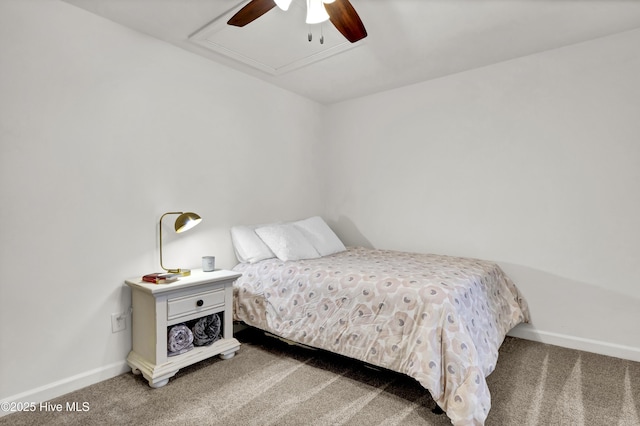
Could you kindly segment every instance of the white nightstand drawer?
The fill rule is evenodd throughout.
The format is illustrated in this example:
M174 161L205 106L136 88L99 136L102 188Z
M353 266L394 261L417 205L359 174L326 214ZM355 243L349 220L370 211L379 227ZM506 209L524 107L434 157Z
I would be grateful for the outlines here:
M224 289L220 288L210 291L202 292L186 296L169 299L167 302L167 319L170 321L177 318L213 309L224 306L225 298L225 294Z

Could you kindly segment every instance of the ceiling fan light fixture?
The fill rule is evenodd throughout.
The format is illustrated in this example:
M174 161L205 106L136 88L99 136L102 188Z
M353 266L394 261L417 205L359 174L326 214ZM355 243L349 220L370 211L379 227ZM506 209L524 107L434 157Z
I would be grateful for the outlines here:
M307 11L306 24L317 24L329 20L329 16L323 4L323 0L307 0Z
M351 4L349 0L306 0L307 9L306 24L318 24L330 20L332 25L350 42L355 43L368 36L366 30L358 14ZM277 6L283 10L287 10L293 0L250 0L226 22L231 26L243 27L257 19Z
M290 5L292 0L274 0L276 4L281 10L286 11L287 11ZM330 0L332 1L334 0Z

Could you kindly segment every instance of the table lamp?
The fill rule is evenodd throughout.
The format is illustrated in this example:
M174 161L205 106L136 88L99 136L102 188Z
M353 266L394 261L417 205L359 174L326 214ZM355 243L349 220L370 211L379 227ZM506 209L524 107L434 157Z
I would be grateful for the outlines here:
M200 223L202 219L198 214L191 212L167 212L162 215L160 219L159 228L160 252L160 264L162 268L169 273L179 274L186 277L192 273L189 269L177 268L173 269L165 268L163 264L162 247L162 220L167 215L179 215L174 224L175 232L180 233L188 230Z

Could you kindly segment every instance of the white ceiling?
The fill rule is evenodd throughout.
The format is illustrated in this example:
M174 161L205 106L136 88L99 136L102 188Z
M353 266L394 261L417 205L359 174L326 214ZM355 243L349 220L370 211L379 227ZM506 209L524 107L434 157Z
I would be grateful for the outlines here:
M275 8L244 28L226 26L227 19L248 1L234 0L63 0L96 14L264 80L324 104L329 104L516 58L633 29L640 28L640 0L351 0L367 29L368 37L355 44L347 43L329 22L322 25L325 45L319 45L320 27L313 28L313 42L307 42L308 27L304 22L304 0L295 0L288 13Z

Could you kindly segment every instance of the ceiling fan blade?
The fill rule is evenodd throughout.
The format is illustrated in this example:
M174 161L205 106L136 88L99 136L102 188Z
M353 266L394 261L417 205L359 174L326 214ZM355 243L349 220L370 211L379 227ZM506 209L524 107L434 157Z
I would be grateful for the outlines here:
M276 4L274 0L252 0L230 18L227 24L235 26L242 27L253 21L272 9Z
M326 10L330 17L330 20L339 32L343 34L344 37L352 43L361 40L367 36L366 30L358 14L351 4L348 0L336 0L333 2L324 4Z

